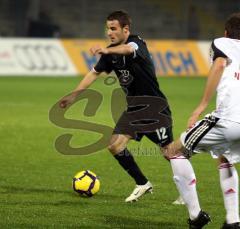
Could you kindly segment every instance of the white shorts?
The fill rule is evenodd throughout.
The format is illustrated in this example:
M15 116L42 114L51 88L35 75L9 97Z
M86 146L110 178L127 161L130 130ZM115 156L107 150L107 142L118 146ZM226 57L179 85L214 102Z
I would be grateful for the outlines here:
M211 115L207 115L204 119L196 123L194 127L183 133L182 133L180 138L182 143L187 150L195 153L199 153L201 151L209 152L214 158L218 157L222 155L226 157L230 163L235 163L240 162L240 123L233 122L228 120L219 119Z

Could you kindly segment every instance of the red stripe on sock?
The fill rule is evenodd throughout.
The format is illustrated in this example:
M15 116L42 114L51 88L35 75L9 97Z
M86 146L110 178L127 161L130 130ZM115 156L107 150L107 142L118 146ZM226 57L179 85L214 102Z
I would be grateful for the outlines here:
M218 168L220 169L229 168L233 167L233 165L229 163L223 163L219 165Z
M193 185L196 184L196 179L193 179L189 184L189 185Z
M236 193L234 189L231 188L229 189L225 192L223 193L227 195L230 194Z

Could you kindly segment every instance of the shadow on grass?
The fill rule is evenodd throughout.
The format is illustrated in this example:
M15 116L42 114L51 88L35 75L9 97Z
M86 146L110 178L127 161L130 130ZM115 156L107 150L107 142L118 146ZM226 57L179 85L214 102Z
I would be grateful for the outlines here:
M47 193L58 194L56 193L63 194L69 194L73 193L71 191L59 190L55 189L37 188L31 188L15 186L0 186L0 193L3 194L11 194L18 193L22 194L39 193Z
M15 205L36 206L76 206L84 204L84 205L88 204L88 200L83 200L86 198L81 198L81 201L76 201L77 197L79 199L79 195L70 191L64 191L53 189L30 188L29 188L13 186L1 186L0 189L0 194L4 194L8 195L11 194L11 197L6 201L2 202L3 205ZM66 200L62 200L57 197L52 198L52 197L57 194L67 194L68 197L72 197L75 199ZM44 199L41 198L40 194L44 194L48 197ZM22 194L25 196L18 196ZM15 200L17 196L18 201ZM14 197L14 193L16 196L16 197ZM37 199L41 199L40 201Z
M63 190L44 188L33 188L14 186L0 186L0 194L50 194L64 194L68 196L84 199L100 199L110 201L119 201L123 202L125 197L125 196L114 195L110 194L102 193L101 192L97 194L90 198L86 196L82 195L79 194L70 189L68 190Z
M111 216L107 215L109 216L104 216L105 218L105 223L111 227L109 228L138 228L159 229L177 229L186 228L186 224L185 226L183 225L174 224L173 222L163 221L155 221L147 219L141 218L142 219L135 218L131 218L127 216ZM160 219L161 219L160 215L159 218Z
M115 204L122 200L119 196L111 195L100 193L90 198L86 196L77 193L70 189L68 190L63 190L44 188L32 188L16 186L0 186L0 194L5 194L7 195L11 194L11 198L6 203L4 200L4 204L11 205L19 204L28 205L43 205L62 206L60 205L69 206L82 205L82 204L86 205L101 204ZM37 200L43 195L48 197L39 201ZM20 201L16 201L15 194ZM19 195L24 195L20 198ZM37 198L34 197L37 196ZM48 200L49 197L49 202Z

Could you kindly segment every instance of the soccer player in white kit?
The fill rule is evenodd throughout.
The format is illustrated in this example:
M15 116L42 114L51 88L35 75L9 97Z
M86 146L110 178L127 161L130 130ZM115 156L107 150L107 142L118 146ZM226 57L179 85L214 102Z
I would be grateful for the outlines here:
M234 167L234 163L240 162L240 13L234 13L226 20L224 37L216 39L212 42L211 49L211 54L212 64L203 96L201 101L190 117L188 123L188 130L181 135L180 139L175 142L163 151L164 155L170 159L176 185L189 211L189 228L200 229L210 221L210 217L206 212L202 211L200 207L196 190L196 178L192 167L188 159L195 153L199 151L206 151L219 158L219 167L220 183L223 194L224 203L226 211L226 218L222 227L223 229L234 228L240 228L239 218L238 177L237 171ZM216 110L201 120L197 122L198 118L204 111L208 105L211 98L215 91L217 91Z

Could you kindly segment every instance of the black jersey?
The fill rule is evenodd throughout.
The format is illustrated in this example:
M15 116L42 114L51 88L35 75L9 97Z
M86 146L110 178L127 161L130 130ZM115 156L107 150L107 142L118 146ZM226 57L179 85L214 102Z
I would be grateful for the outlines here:
M114 54L108 55L102 55L100 59L94 68L96 72L104 72L109 73L114 70L119 80L120 85L125 92L127 96L155 96L165 98L164 94L160 91L156 76L155 71L154 65L149 53L146 43L138 36L134 35L130 35L127 40L125 44L132 43L136 47L135 51L130 55L118 55ZM112 47L113 45L108 46Z
M94 68L96 72L103 72L110 73L111 71L115 72L119 80L120 85L126 94L127 100L127 110L123 112L117 123L113 133L116 134L122 134L127 135L138 141L145 135L152 141L162 146L162 147L173 141L171 112L165 96L160 90L155 73L155 69L145 42L139 37L134 35L130 35L125 43L134 46L134 52L129 55L118 55L114 54L108 55L102 55L100 59ZM164 131L165 138L157 137L157 130ZM108 46L113 48L113 45Z

